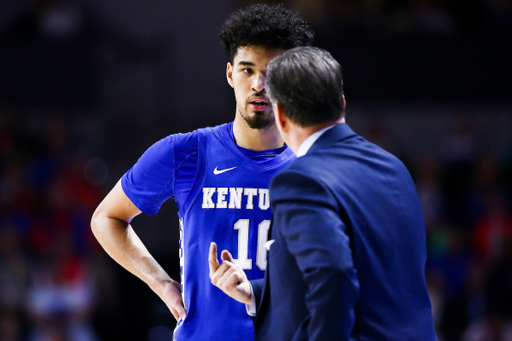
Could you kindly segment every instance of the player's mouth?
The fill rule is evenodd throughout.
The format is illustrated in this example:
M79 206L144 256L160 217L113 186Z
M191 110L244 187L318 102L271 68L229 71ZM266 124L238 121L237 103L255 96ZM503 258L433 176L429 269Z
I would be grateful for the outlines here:
M269 101L267 99L263 98L251 98L249 101L249 105L252 110L255 111L263 111L267 109L270 105Z

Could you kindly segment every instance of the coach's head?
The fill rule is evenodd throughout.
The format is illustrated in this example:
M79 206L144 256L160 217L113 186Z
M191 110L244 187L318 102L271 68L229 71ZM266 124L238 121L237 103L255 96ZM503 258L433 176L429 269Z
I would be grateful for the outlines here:
M309 136L315 132L331 125L344 122L345 108L345 99L343 93L343 84L341 66L327 51L313 47L297 47L287 51L276 57L268 64L267 75L267 87L274 111L277 126L283 138L290 148L296 153L301 143Z

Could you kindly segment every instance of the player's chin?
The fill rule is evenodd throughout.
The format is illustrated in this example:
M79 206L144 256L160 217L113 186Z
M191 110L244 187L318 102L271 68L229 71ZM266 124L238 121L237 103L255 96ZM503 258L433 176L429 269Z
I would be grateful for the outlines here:
M261 119L263 117L265 117L267 119L273 118L274 115L272 110L267 110L263 111L253 111L253 115L251 116L255 116Z
M273 114L271 115L259 115L261 116L256 115L252 116L251 119L247 120L247 122L250 128L255 129L267 129L274 125L275 123L274 117Z

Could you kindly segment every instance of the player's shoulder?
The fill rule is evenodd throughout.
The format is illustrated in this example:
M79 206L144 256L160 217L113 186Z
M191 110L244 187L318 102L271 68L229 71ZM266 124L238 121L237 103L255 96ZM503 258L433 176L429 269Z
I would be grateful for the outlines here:
M222 132L224 132L228 131L228 127L233 124L231 121L230 123L226 123L214 126L201 128L194 131L197 135L197 136L201 136L202 135L208 137L215 135L216 136L220 136Z
M199 128L189 132L185 133L176 133L167 137L172 139L174 144L185 144L190 145L192 142L197 144L199 139L203 136L207 137L214 134L218 134L223 129L227 129L227 127L230 123L223 124L211 127L207 127Z
M208 142L214 134L215 135L219 136L221 129L226 129L227 124L223 124L219 126L199 128L186 133L178 133L170 135L164 138L166 144L173 152L177 161L187 159L189 156L198 154L200 145Z
M192 154L198 147L198 130L197 130L185 133L175 133L168 135L153 143L151 147L147 149L144 155L155 161L158 160L173 160L175 156Z

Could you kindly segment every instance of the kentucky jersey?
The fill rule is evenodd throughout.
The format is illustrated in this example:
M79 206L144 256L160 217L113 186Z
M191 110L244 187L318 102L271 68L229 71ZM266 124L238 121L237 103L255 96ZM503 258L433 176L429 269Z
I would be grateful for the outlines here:
M263 278L266 267L266 252L265 245L271 218L271 211L268 189L271 178L296 157L289 148L259 152L244 150L234 143L232 131L233 122L211 128L200 129L190 133L171 135L154 144L122 178L123 190L133 203L143 212L151 215L157 212L164 201L171 198L176 200L180 222L180 262L182 295L187 314L186 319L178 321L174 334L174 341L200 341L209 340L238 341L253 340L253 325L244 305L230 298L210 283L208 257L210 242L215 241L219 250L228 249L250 279Z

